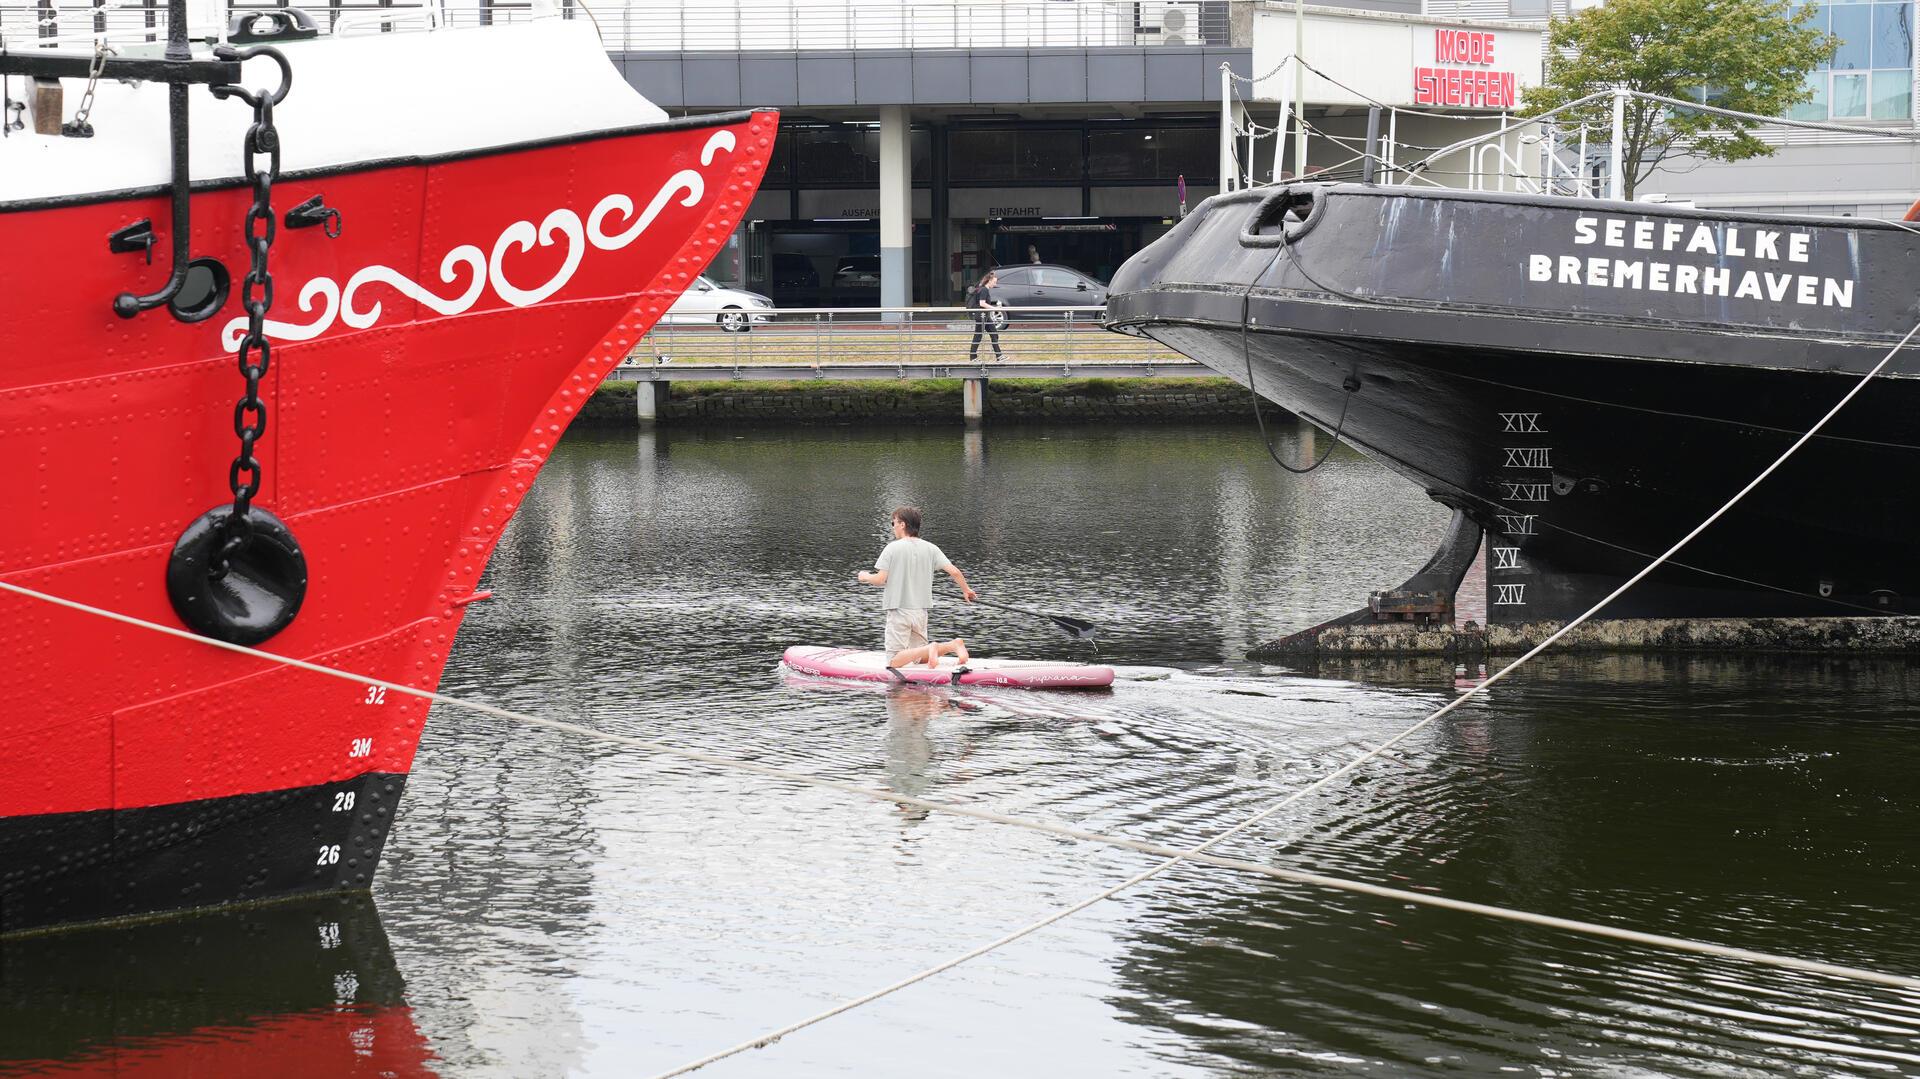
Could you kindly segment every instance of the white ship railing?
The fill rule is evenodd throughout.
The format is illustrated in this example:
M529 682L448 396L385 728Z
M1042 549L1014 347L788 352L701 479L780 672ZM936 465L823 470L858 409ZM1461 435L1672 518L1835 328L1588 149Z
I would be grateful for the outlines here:
M1283 95L1273 127L1253 119L1253 105L1242 98L1240 86L1269 78L1299 58L1289 57L1257 80L1239 75L1221 64L1220 165L1223 192L1291 181L1283 167L1289 148L1296 162L1305 162L1310 140L1316 136L1348 151L1350 156L1332 166L1310 170L1307 180L1351 180L1566 196L1623 198L1626 180L1623 159L1625 120L1629 103L1637 99L1657 104L1663 112L1692 111L1760 125L1750 134L1773 145L1791 144L1796 133L1812 133L1816 141L1920 141L1920 127L1890 128L1772 117L1619 88L1596 92L1532 117L1515 118L1506 113L1447 113L1393 106L1370 98L1299 60L1304 69L1371 104L1368 133L1364 140L1329 132L1308 121ZM1413 146L1397 141L1398 118L1403 115L1494 124L1494 128L1439 146ZM1606 128L1590 121L1596 112L1611 117ZM1259 164L1263 157L1271 164L1262 180ZM1403 156L1408 150L1425 152L1409 159ZM1261 143L1270 139L1270 152Z
M1289 181L1288 160L1293 160L1293 173L1316 179L1355 179L1528 193L1591 194L1596 180L1582 172L1589 135L1589 125L1548 123L1530 131L1515 128L1506 112L1447 112L1382 104L1301 59L1303 73L1375 106L1366 139L1328 131L1293 108L1290 80L1277 80L1283 91L1272 127L1254 119L1258 104L1244 99L1242 87L1270 80L1297 60L1289 55L1267 73L1250 79L1221 64L1220 169L1226 191ZM1431 161L1417 168L1409 163L1440 148L1401 141L1398 122L1404 117L1496 126L1439 168ZM1306 166L1309 148L1316 138L1345 150L1347 156L1330 166Z

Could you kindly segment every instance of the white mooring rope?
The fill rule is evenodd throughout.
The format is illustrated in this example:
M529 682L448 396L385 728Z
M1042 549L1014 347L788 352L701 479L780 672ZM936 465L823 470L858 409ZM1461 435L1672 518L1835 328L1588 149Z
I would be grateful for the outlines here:
M1632 587L1732 508L1804 445L1892 361L1920 330L1918 323L1817 422L1771 464L1704 521L1611 594L1501 670L1390 739L1269 808L1194 847L1184 849L1019 818L741 760L510 710L222 641L0 580L0 590L210 647L470 711L756 775L1153 855L1167 859L1155 867L1009 934L887 986L725 1050L659 1074L659 1079L680 1075L741 1052L766 1045L800 1029L878 999L1017 940L1186 861L1228 868L1274 879L1627 942L1920 992L1920 978L1792 957L1456 899L1209 854L1207 849L1339 778L1421 730L1521 666Z
M1817 433L1877 375L1920 330L1917 322L1898 343L1807 431L1736 494L1653 561L1590 608L1493 675L1378 746L1271 807L1188 850L1155 849L1152 853L1168 855L1165 862L978 948L802 1020L657 1075L653 1079L671 1079L744 1051L771 1044L784 1036L887 995L1011 943L1150 878L1187 859L1263 873L1256 863L1235 862L1203 855L1206 850L1344 775L1462 705L1485 687L1493 685L1589 619L1656 569L1743 499ZM1455 900L1446 900L1428 905L1615 939L1810 971L1837 974L1837 967L1798 960L1780 963L1782 957L1706 943ZM1413 902L1414 893L1312 874L1293 872L1265 874L1304 883ZM1869 981L1906 988L1920 987L1920 978L1875 973Z

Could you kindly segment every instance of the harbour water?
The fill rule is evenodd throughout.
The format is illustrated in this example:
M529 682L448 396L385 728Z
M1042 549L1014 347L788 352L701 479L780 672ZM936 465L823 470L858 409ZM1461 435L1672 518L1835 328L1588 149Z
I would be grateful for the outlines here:
M1350 609L1425 561L1447 516L1408 484L1344 449L1305 478L1282 473L1243 428L840 428L581 433L563 443L504 538L449 664L443 693L867 786L1167 844L1196 844L1277 802L1452 700L1451 669L1438 660L1295 671L1240 660L1248 646ZM312 903L39 938L0 947L0 1073L62 1074L185 1062L204 1074L651 1075L767 1032L978 946L1152 866L1150 857L653 756L632 748L439 706L427 729L372 900ZM717 1076L1920 1075L1920 994L1558 933L1200 867L1182 867L959 969L701 1072ZM1920 972L1920 800L1913 795L1920 682L1910 661L1550 656L1361 770L1221 845L1220 853L1420 891L1891 972ZM878 553L889 508L923 506L928 532L990 598L1097 621L1100 657L1124 670L1112 692L904 691L786 679L774 663L788 643L878 644L877 594L852 580ZM951 601L933 619L986 654L1074 658L1085 650L1044 624ZM1279 452L1307 454L1293 431Z

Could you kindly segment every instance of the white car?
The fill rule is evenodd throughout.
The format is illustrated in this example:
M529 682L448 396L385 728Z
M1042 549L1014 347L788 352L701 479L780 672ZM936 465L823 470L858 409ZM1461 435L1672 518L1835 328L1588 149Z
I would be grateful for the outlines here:
M724 287L702 275L674 302L662 317L661 322L676 324L694 324L714 322L725 332L743 332L749 330L753 321L765 321L771 318L775 306L770 298L760 294Z

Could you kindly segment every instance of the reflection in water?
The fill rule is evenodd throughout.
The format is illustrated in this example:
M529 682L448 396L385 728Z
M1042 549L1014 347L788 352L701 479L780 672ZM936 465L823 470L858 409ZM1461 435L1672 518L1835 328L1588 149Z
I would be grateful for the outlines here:
M1910 663L1735 662L1657 657L1558 657L1437 733L1413 766L1379 766L1362 790L1328 791L1305 810L1311 834L1285 821L1239 850L1304 868L1549 913L1903 973L1920 967L1913 837L1920 827L1904 745L1914 732ZM1116 997L1141 1023L1190 1036L1191 1050L1269 1069L1391 1075L1430 1069L1489 1075L1517 1064L1564 1074L1920 1073L1920 994L1606 942L1258 880L1189 871L1144 902ZM1808 716L1812 699L1827 701L1831 716Z
M1341 613L1424 562L1446 519L1415 490L1341 449L1308 477L1283 476L1243 431L1074 429L685 431L568 442L543 477L489 572L502 601L473 612L449 671L469 689L570 718L914 795L1172 843L1195 843L1272 804L1454 696L1447 662L1323 667L1306 678L1239 660L1244 645ZM1720 1074L1910 1070L1920 1000L1190 869L1102 905L993 956L728 1065L739 1076L1197 1075L1308 1071ZM1920 719L1904 665L1563 656L1538 665L1356 776L1266 821L1227 852L1467 898L1890 969L1920 970L1918 810L1901 762ZM589 786L591 795L517 815L491 833L461 793L513 732L438 712L420 766L433 774L451 753L470 774L445 786L442 833L395 832L416 862L437 862L441 843L494 870L466 881L388 875L389 906L421 911L404 926L414 998L534 947L569 986L582 1041L548 1059L463 1052L463 1072L616 1074L670 1067L964 951L1145 868L1144 857L538 737L513 788L528 796ZM1102 656L1130 674L1109 694L892 690L770 675L786 644L867 642L874 597L845 583L876 549L875 520L901 501L924 507L930 532L988 596L1098 621ZM580 910L536 938L446 933L436 910L580 859L593 867ZM1051 626L952 603L933 619L997 655L1078 657Z
M362 895L284 903L182 917L119 928L96 928L0 941L0 1074L255 1075L410 1076L433 1074L436 1063L404 1000L402 983L372 900Z
M907 686L887 687L886 708L888 725L885 748L889 789L914 797L926 797L932 782L928 772L934 756L934 745L926 726L951 707L950 701L938 690ZM922 807L902 805L900 811L905 820L923 820L930 812Z
M1170 844L1194 844L1272 805L1455 697L1448 662L1325 664L1309 674L1244 662L1238 649L1353 608L1367 589L1403 579L1427 558L1447 516L1402 482L1342 449L1308 477L1284 476L1242 430L959 428L691 431L571 439L562 445L503 540L447 669L449 693L859 784ZM308 1016L371 1017L378 1052L413 1047L391 1070L503 1077L646 1074L672 1067L953 957L1147 868L1143 856L705 767L436 707L375 889L407 986L403 1003L391 959L359 964L348 1003L336 1003L333 960L224 937L205 947L151 928L4 945L3 1057L94 1061L117 1045L202 1057ZM715 1076L1235 1076L1294 1073L1601 1075L1920 1074L1920 998L1192 869L1178 870L960 969L714 1069ZM1920 817L1910 762L1920 720L1920 678L1911 662L1555 655L1539 662L1352 776L1264 821L1221 852L1470 899L1894 971L1920 972ZM989 597L1091 617L1123 679L1101 694L848 685L776 674L785 645L871 642L877 597L850 582L878 548L877 520L900 501L924 507L930 533ZM1048 624L947 602L933 618L1000 656L1081 658ZM288 1071L270 1046L262 1068L218 1058L211 1074Z

